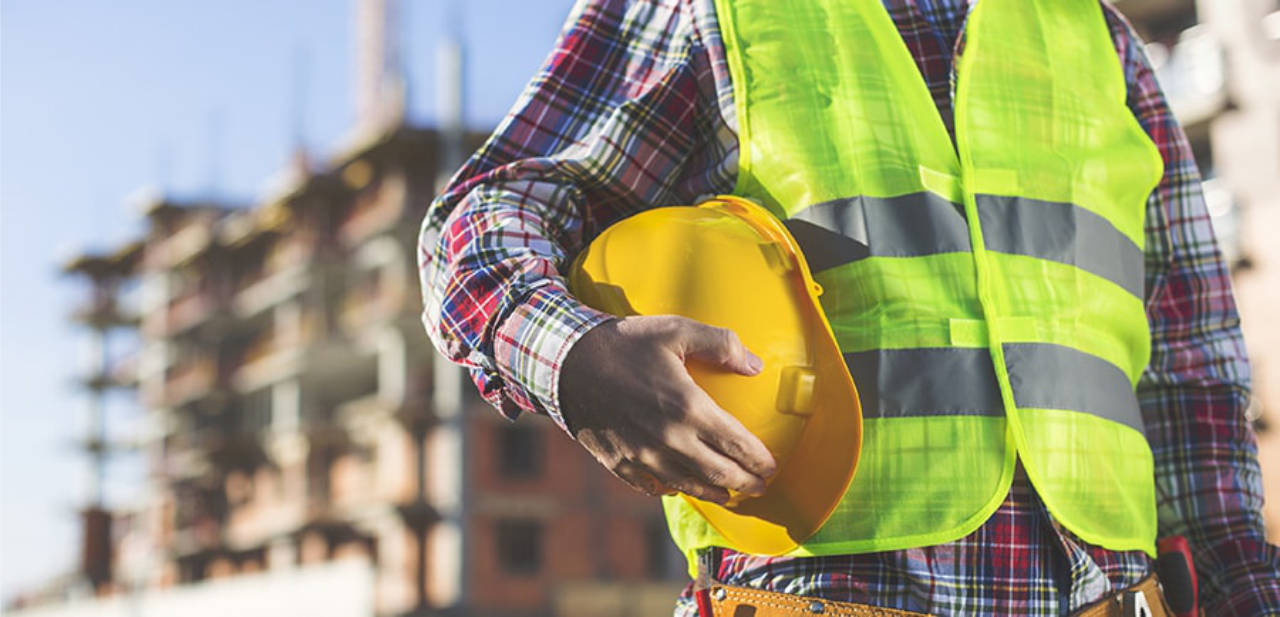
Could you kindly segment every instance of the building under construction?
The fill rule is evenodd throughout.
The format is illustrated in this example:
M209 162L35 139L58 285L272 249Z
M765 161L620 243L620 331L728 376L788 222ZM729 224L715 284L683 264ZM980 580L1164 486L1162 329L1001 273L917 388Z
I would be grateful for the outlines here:
M66 269L87 281L88 301L74 314L98 344L85 384L97 419L104 395L114 389L137 390L148 429L137 439L149 471L145 502L125 511L108 512L97 490L86 498L82 574L98 598L69 608L25 611L23 615L175 614L474 615L642 615L667 613L685 575L656 503L629 491L545 420L508 423L482 403L458 370L437 359L420 327L414 244L420 220L436 190L441 170L456 166L455 150L472 151L482 136L408 127L393 112L324 164L297 160L272 195L250 208L154 197L143 204L146 234L116 251L73 258ZM1265 235L1280 225L1280 4L1268 0L1116 0L1143 37L1175 112L1183 123L1205 176L1208 206L1232 268L1255 373L1254 407L1267 483L1271 542L1280 540L1280 357L1280 329L1270 317L1279 303L1280 245ZM379 116L387 66L376 51L365 56L363 117ZM98 420L83 443L97 470L112 450ZM131 345L109 353L105 341L122 330ZM363 19L366 40L382 41L377 20Z
M98 363L85 383L96 389L135 386L152 430L141 443L150 473L147 503L110 518L96 501L86 512L85 572L100 595L145 593L249 575L274 582L261 592L293 599L311 593L332 609L335 595L369 598L370 604L351 614L432 614L449 608L467 615L568 614L612 601L617 607L641 605L649 581L680 581L683 559L670 544L659 505L615 480L548 421L507 422L480 400L459 370L438 359L421 330L414 249L421 216L436 191L440 133L393 126L316 171L299 161L277 195L250 209L156 198L143 205L146 235L114 254L79 256L66 267L89 280L91 301L76 314L93 330L136 327L139 347ZM239 597L235 606L272 606L271 598ZM670 606L675 590L670 582L653 595ZM127 306L120 294L136 286L136 306ZM102 439L90 439L91 453L103 451Z
M527 418L512 424L487 407L461 370L437 357L421 327L415 249L420 223L443 178L486 136L462 132L461 61L456 43L441 45L440 129L417 128L405 123L404 81L396 64L393 1L357 1L357 124L332 159L316 163L300 152L266 197L247 207L149 194L137 204L144 221L142 236L114 251L73 257L64 270L86 282L87 302L73 312L96 349L83 381L91 407L85 446L95 481L83 508L84 550L79 574L27 599L23 615L521 615L640 615L669 612L685 577L684 561L668 538L660 504L617 481L549 421ZM147 476L142 501L108 511L100 478L115 447L106 428L105 399L116 390L135 393L143 428L128 437L128 449L144 459Z

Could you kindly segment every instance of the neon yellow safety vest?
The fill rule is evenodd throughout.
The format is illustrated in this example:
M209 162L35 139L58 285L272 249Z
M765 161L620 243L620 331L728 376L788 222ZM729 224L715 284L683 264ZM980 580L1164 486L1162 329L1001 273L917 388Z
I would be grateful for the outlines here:
M898 31L880 0L715 0L731 71L740 142L738 194L758 200L784 219L800 243L824 291L821 301L864 404L864 448L859 468L836 512L794 555L856 554L945 543L967 535L988 519L1009 492L1017 458L1055 519L1081 538L1109 549L1154 551L1156 519L1152 460L1134 388L1149 359L1150 339L1144 308L1144 214L1146 201L1162 172L1161 156L1126 106L1126 83L1098 0L980 0L969 16L958 72L954 144ZM682 499L664 500L672 535L692 561L698 547L731 546Z

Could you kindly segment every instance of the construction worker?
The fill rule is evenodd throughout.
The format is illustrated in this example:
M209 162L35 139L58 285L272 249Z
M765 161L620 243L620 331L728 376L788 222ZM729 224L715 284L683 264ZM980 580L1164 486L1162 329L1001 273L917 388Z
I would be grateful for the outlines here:
M1215 615L1280 614L1280 554L1264 540L1256 446L1244 414L1250 378L1226 269L1216 248L1191 152L1156 83L1140 42L1114 8L1090 0L790 0L586 0L577 4L549 60L481 150L461 169L427 215L420 245L426 328L439 351L470 369L483 396L510 418L526 411L549 416L619 478L651 496L679 492L707 502L730 503L731 491L759 495L779 469L769 449L690 378L685 363L694 359L746 377L762 372L762 362L734 333L673 315L617 317L584 306L563 282L572 258L605 229L635 213L731 193L757 200L779 217L844 244L845 256L822 277L824 305L863 401L864 459L844 500L817 535L784 556L755 555L724 543L667 497L673 536L717 589L758 590L767 603L838 613L852 605L935 614L1062 614L1125 605L1138 597L1160 611L1150 578L1157 536L1185 535L1194 553L1202 611ZM677 603L677 615L717 610L692 585Z

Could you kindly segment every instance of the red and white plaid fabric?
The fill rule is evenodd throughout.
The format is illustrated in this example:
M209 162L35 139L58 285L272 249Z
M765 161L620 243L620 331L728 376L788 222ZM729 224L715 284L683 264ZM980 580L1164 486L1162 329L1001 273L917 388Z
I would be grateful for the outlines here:
M419 249L427 331L440 352L469 368L483 396L511 418L526 410L560 419L556 387L564 355L578 337L609 317L582 306L567 293L560 274L568 259L609 224L645 208L694 203L700 196L732 192L737 171L737 136L731 84L712 0L584 0L578 3L549 59L486 144L462 168L425 218ZM1260 512L1262 493L1254 438L1243 413L1248 396L1249 371L1226 269L1215 243L1191 150L1167 105L1136 36L1114 10L1103 4L1128 82L1128 105L1164 155L1165 175L1148 203L1146 238L1146 300L1153 344L1151 363L1138 388L1148 435L1155 457L1161 535L1185 534L1193 545L1206 615L1280 615L1280 555L1265 543ZM940 614L1060 615L1138 580L1151 566L1145 554L1113 552L1089 545L1059 527L1021 473L1002 507L973 535L945 545L876 554L817 558L761 558L725 551L718 576L726 583ZM969 5L962 0L884 0L950 127L956 58ZM687 593L675 610L688 615L694 608Z

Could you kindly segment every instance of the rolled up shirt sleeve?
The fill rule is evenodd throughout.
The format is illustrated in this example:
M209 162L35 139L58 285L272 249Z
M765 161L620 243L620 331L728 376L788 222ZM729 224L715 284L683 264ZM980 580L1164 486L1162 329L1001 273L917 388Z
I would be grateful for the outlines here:
M568 350L584 333L612 318L578 303L568 291L563 276L572 257L599 232L616 221L647 208L693 202L700 195L731 190L736 138L724 128L713 71L685 1L675 0L583 0L576 5L548 60L489 139L454 177L427 213L419 239L419 262L424 304L423 322L434 345L446 357L468 368L483 397L512 419L522 411L549 414L563 427L558 397L559 373Z

